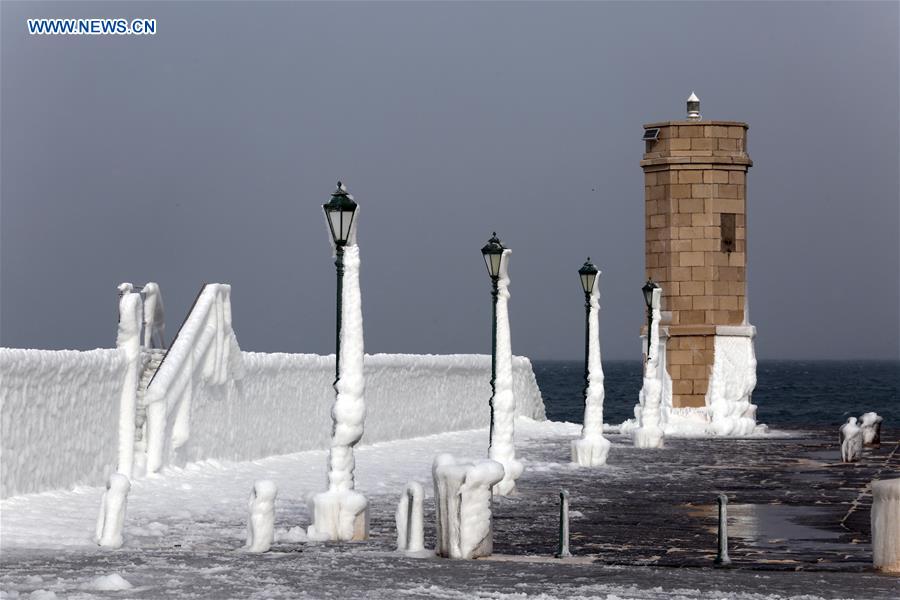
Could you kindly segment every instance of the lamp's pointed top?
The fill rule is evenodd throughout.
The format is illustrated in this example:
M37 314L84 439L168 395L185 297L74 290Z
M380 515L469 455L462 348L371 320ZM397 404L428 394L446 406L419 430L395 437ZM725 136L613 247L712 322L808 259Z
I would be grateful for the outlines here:
M692 91L691 94L687 100L689 102L699 102L700 100L696 95L694 91Z

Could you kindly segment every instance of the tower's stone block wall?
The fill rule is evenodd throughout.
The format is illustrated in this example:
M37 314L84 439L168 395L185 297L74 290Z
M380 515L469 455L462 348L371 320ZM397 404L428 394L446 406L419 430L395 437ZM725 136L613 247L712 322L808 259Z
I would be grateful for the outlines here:
M668 334L666 364L673 382L673 407L704 406L713 356L716 327L745 324L746 272L746 173L752 162L747 153L747 124L730 121L669 121L644 125L645 130L658 129L658 139L647 141L641 165L645 174L646 275L662 286L664 319Z

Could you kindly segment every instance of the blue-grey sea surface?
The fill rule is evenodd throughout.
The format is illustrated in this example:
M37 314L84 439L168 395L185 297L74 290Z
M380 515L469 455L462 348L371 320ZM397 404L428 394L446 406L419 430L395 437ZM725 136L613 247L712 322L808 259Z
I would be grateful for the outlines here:
M758 381L752 400L758 407L758 421L771 427L836 426L846 421L847 416L858 416L864 412L875 411L893 425L900 423L900 361L759 361L757 373ZM547 417L552 420L581 422L583 417L583 361L539 361L532 362L545 404ZM633 407L637 401L642 379L641 361L604 361L605 390L604 421L615 425L633 416Z

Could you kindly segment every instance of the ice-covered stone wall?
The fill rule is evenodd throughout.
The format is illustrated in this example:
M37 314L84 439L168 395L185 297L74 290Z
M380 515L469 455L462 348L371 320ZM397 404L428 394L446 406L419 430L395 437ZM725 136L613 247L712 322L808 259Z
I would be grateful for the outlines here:
M78 483L101 485L116 466L118 409L125 364L119 350L98 350L89 352L0 349L0 393L2 416L2 496L69 487ZM187 462L209 458L243 460L328 446L332 426L330 412L333 401L334 356L243 352L244 378L221 385L199 384L191 401L189 438L179 451L179 457ZM378 355L366 356L367 414L363 444L439 433L488 426L490 357L485 355ZM543 420L544 405L528 358L515 357L513 367L517 414Z
M80 483L101 484L116 467L119 399L125 375L125 356L117 349L102 349L85 352L9 349L0 347L0 441L2 472L0 480L0 497L71 486Z
M271 455L328 447L332 424L330 413L333 402L334 358L330 356L243 352L245 376L239 381L221 386L202 385L197 391L192 406L190 439L181 451L187 461L211 458L234 460L248 460ZM400 355L376 354L365 357L367 415L363 444L488 426L489 421L490 357L483 355ZM517 356L514 360L514 384L518 414L544 420L544 406L529 359Z

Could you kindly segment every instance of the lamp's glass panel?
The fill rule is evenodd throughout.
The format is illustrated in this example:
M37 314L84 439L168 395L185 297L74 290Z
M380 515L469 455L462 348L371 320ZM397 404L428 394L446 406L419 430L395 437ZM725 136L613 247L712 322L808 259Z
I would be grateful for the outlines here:
M583 274L580 276L584 292L587 294L592 292L596 275L590 274Z
M502 259L502 254L491 254L491 274L494 276L498 276L500 272L500 268Z
M343 240L341 240L342 227L341 226L341 211L327 211L327 215L333 239L336 244Z
M341 211L341 236L343 241L348 241L350 238L350 232L352 224L354 217L354 211Z

